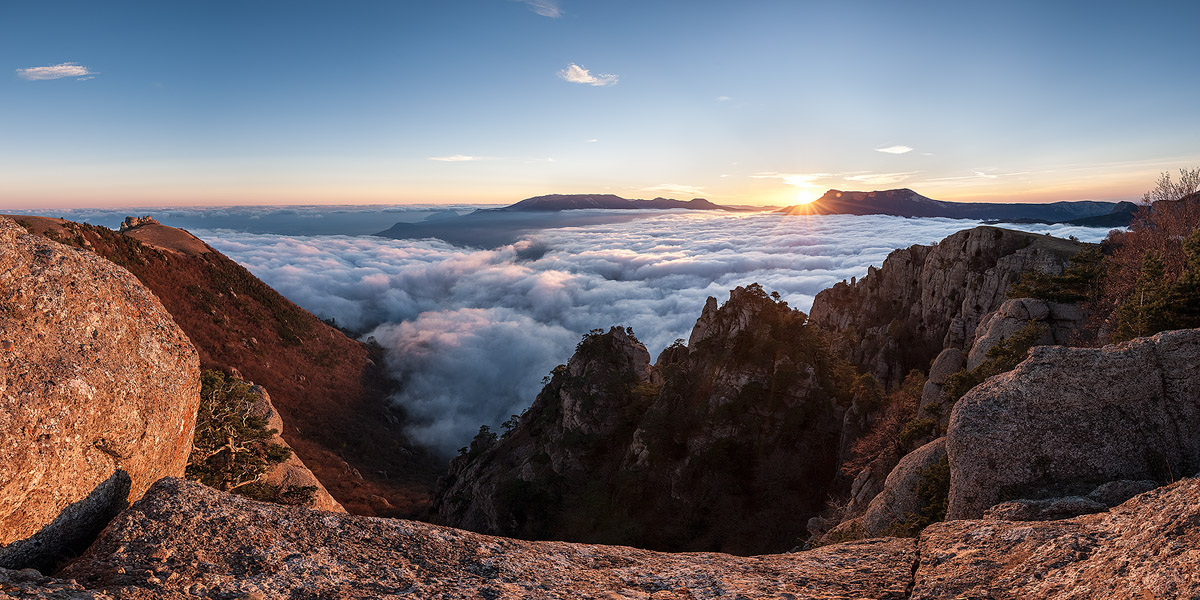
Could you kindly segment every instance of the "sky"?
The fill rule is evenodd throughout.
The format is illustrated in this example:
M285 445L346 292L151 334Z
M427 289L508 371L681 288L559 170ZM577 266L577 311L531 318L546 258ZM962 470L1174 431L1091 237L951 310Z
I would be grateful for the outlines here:
M878 2L578 0L469 0L345 2L267 1L45 2L0 3L0 208L286 204L506 203L545 193L614 193L627 197L704 197L727 204L796 204L830 189L855 190L907 187L937 199L990 201L1119 200L1139 198L1160 172L1200 165L1200 80L1194 75L1200 40L1194 33L1200 2Z

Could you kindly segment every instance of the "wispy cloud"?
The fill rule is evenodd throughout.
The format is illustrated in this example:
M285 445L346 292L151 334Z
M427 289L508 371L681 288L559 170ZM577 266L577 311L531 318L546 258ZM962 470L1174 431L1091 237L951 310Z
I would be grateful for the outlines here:
M888 185L902 182L908 179L913 175L917 174L918 170L911 172L883 173L870 173L855 175L844 177L844 180L852 182L870 185Z
M68 62L51 66L22 68L16 69L17 75L23 79L28 80L49 80L70 77L76 77L84 80L92 78L95 73L86 67L73 62Z
M516 0L528 6L530 10L539 15L551 18L560 18L563 14L557 0Z
M903 145L895 145L882 148L876 148L876 151L884 153L895 154L902 154L910 152L914 149L910 147Z
M644 188L645 191L683 195L699 196L704 194L704 188L695 186L667 183L655 186Z
M833 178L838 176L838 174L822 173L810 173L806 174L788 173L765 172L750 175L751 178L762 179L778 179L788 185L805 188L813 188L824 187L814 182L817 180Z
M715 101L722 102L727 102L731 100L732 100L732 98L728 96L718 96Z
M466 162L473 161L494 160L494 157L469 156L470 155L455 154L455 155L431 157L428 158L428 160L444 162Z
M581 66L571 62L568 67L558 72L559 77L569 82L575 83L586 84L594 86L611 86L616 84L619 79L617 75L609 74L591 74L589 70Z
M595 143L599 141L597 138L593 138L585 140L585 143Z

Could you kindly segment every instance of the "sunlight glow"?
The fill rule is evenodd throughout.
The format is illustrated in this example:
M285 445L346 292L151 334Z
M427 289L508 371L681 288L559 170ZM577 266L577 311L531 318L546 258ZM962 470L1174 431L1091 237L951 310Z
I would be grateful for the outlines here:
M795 203L802 205L809 204L817 200L822 194L820 190L816 188L810 189L803 189L796 192L795 199Z

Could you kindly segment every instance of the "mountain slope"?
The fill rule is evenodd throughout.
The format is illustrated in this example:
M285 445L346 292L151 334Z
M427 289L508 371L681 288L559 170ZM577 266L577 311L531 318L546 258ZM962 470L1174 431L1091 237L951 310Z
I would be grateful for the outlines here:
M414 515L422 510L440 467L435 459L407 443L402 430L403 414L389 407L389 386L376 351L346 336L280 295L239 265L183 230L155 224L142 225L120 233L104 228L50 218L14 215L16 221L32 232L90 250L129 270L158 297L198 350L203 369L237 370L247 379L266 388L286 425L283 436L337 500L353 513L372 515Z

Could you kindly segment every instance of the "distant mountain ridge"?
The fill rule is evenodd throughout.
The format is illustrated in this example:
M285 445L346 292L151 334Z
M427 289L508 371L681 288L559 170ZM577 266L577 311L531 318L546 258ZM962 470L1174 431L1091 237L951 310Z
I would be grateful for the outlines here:
M727 207L721 206L702 198L697 198L687 201L658 197L650 200L638 199L628 199L612 194L552 194L528 198L506 207L494 210L505 211L552 211L590 209L625 210L632 209L648 209L731 210Z
M903 188L890 190L865 192L832 189L810 204L789 206L777 212L788 214L838 214L867 215L878 214L909 217L938 217L989 220L997 222L1029 222L1062 223L1090 226L1128 226L1137 205L1129 202L1084 201L1044 203L1009 203L955 202L936 200L924 196L910 189Z
M435 238L454 244L478 247L494 247L515 242L522 234L547 228L584 226L622 222L647 217L645 213L630 212L637 209L664 210L675 209L741 211L746 209L721 206L700 198L685 201L659 197L650 200L625 198L611 194L551 194L532 197L502 208L482 209L460 216L446 215L441 218L414 223L398 222L391 227L373 235L395 239ZM596 212L581 212L591 208Z

